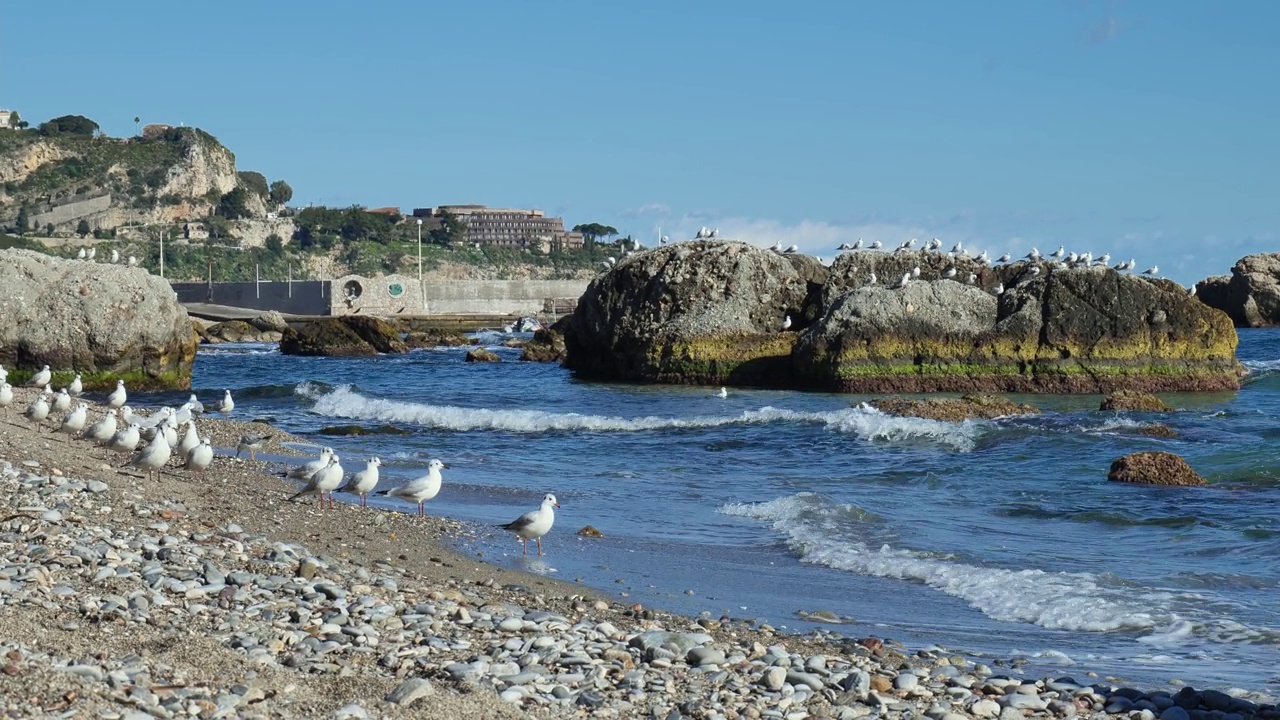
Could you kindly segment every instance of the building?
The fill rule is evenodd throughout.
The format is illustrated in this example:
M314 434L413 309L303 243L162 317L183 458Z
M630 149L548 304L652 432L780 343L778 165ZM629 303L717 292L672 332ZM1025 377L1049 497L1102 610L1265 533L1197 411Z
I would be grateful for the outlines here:
M465 242L488 246L525 249L537 248L545 252L553 249L564 250L577 250L583 247L583 235L579 233L565 230L562 218L545 216L542 210L532 209L489 208L483 205L449 205L430 208L417 208L412 212L415 218L431 222L434 227L446 215L452 215L462 223L466 231Z
M15 111L4 109L0 109L0 128L9 128L15 126L18 120L18 115Z

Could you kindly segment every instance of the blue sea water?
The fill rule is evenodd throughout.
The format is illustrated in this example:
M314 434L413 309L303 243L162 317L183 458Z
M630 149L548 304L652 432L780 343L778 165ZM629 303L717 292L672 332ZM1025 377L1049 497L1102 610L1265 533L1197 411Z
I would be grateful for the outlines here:
M794 630L823 629L897 639L914 648L933 646L1028 660L1027 675L1098 672L1153 686L1177 678L1194 685L1280 691L1280 452L1280 331L1242 330L1239 355L1251 372L1240 393L1165 395L1178 412L1160 416L1098 412L1099 396L1019 396L1045 410L1043 416L953 423L884 416L850 396L731 388L725 399L704 388L582 383L556 365L523 363L492 334L482 337L507 363L467 364L464 349L432 349L370 359L283 357L267 345L203 347L196 362L195 387L207 402L232 389L240 418L269 418L303 436L337 424L395 424L411 434L314 438L336 448L349 472L373 455L383 458L383 488L419 476L432 456L449 463L443 490L428 511L474 523L476 536L458 540L459 549L497 563L559 577L674 611L757 618ZM1105 480L1112 459L1139 450L1166 450L1183 456L1212 483L1208 488L1131 487ZM519 542L492 527L534 507L548 491L562 503L542 558L521 558ZM850 620L846 625L814 625L798 613L826 609ZM1175 440L1142 436L1143 425L1165 422L1179 434ZM588 523L604 532L604 539L582 539L574 533ZM375 504L408 512L413 507L381 498Z

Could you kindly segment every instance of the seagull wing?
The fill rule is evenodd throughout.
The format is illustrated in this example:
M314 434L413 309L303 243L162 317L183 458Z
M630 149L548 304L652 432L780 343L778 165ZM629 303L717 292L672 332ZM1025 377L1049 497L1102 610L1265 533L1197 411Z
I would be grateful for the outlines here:
M513 531L518 531L523 529L534 523L538 516L538 510L526 512L515 520L499 527Z

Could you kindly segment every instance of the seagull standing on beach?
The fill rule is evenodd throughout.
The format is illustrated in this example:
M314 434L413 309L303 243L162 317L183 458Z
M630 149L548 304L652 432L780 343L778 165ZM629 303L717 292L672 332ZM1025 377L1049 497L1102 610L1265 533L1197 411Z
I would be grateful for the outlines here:
M109 443L109 448L115 452L132 453L137 447L141 441L141 437L140 426L135 423L130 423L126 427L119 430L112 438Z
M137 451L126 464L146 471L149 476L152 472L156 472L156 477L158 481L160 470L166 465L172 454L172 449L162 433L157 433L155 439L142 449Z
M48 384L51 380L51 373L49 365L44 365L41 370L37 372L27 381L26 385L33 387L41 387Z
M549 532L554 522L554 508L560 507L554 494L546 494L539 509L525 513L515 520L499 527L514 532L520 539L522 543L523 555L527 555L527 539L535 539L537 546L537 554L542 557L541 537Z
M303 481L309 481L315 473L327 466L334 453L333 449L329 447L323 447L319 457L299 466L295 466L281 475L286 478Z
M326 493L328 493L330 508L335 507L335 502L332 497L332 493L341 483L344 475L344 471L341 465L339 456L333 454L329 459L328 464L312 475L311 479L304 488L289 498L291 502L301 497L309 495L317 495L319 508L324 507Z
M81 395L83 391L82 377L80 373L77 373L67 389L68 393L73 397L77 397Z
M114 264L118 263L120 258L119 253L116 249L111 249L111 263Z
M7 380L8 371L0 364L0 383L6 382Z
M255 454L257 450L262 448L272 437L271 435L260 435L246 434L241 436L237 445L236 458L240 457L241 453L247 450L250 454L250 460L256 460Z
M4 381L0 380L0 408L5 409L7 415L7 409L12 403L14 398L11 385Z
M224 396L220 404L217 409L218 412L225 414L229 414L234 410L235 404L231 394L229 390L224 390Z
M186 403L190 406L192 414L204 414L204 407L195 394L192 394Z
M214 451L209 439L205 438L200 440L199 444L188 450L185 454L186 461L183 466L185 469L197 471L205 471L211 464L214 457Z
M186 458L191 450L200 444L200 438L196 428L194 422L188 422L186 431L177 446L177 453L179 457Z
M37 426L45 420L49 414L49 405L44 394L39 394L29 405L24 413L26 418Z
M117 424L116 411L112 410L107 412L104 417L90 426L81 434L81 438L88 439L98 443L103 443L109 441L115 434L117 430Z
M395 488L376 494L400 498L417 504L419 517L425 517L425 503L438 495L442 485L442 478L441 469L448 469L449 466L438 459L429 460L427 474Z
M367 507L367 496L376 486L379 480L379 468L382 463L378 457L373 457L368 460L365 468L353 474L350 480L344 487L340 488L339 492L353 492L359 495L362 507Z
M79 434L85 427L87 420L88 405L85 403L80 403L75 410L66 415L59 429L62 432L75 435Z
M71 397L65 388L61 388L54 398L51 409L53 412L64 413L69 412L71 405Z
M127 393L123 379L117 380L117 386L108 396L106 400L107 406L114 409L123 407L127 401Z

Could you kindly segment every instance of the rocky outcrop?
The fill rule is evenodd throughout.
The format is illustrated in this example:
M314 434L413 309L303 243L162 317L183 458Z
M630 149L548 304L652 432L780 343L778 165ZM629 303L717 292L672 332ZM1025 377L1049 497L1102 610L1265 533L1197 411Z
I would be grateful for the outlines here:
M357 316L343 316L312 321L295 328L291 326L286 328L280 340L280 352L287 355L328 356L371 356L380 353L403 353L409 351L393 325L377 318Z
M138 268L65 260L25 250L0 250L0 365L31 371L47 364L56 372L81 372L85 388L114 387L117 378L123 378L131 389L142 387L184 389L189 387L198 339L186 310L178 302L170 286L162 279Z
M1113 481L1138 484L1176 486L1200 486L1209 484L1179 456L1163 452L1141 452L1124 456L1115 460L1112 464L1107 478Z
M466 362L500 362L501 358L496 353L484 348L476 348L467 352L465 359Z
M1050 392L1095 393L1126 389L1153 391L1238 389L1241 368L1234 355L1237 339L1228 317L1195 300L1175 282L1130 276L1102 266L1072 269L1050 263L1019 262L990 268L978 260L931 252L853 252L840 257L828 272L810 258L783 255L738 242L694 241L632 254L592 281L571 318L566 334L566 366L589 378L680 383L758 385L866 393L969 392ZM918 268L919 276L899 288L902 276ZM791 327L782 331L779 322L790 315Z
M247 322L252 326L261 331L267 331L281 333L289 327L287 322L281 313L274 310L270 310L252 318Z
M208 344L233 343L263 343L278 342L282 337L282 331L261 328L252 323L255 321L230 320L208 326L202 334L201 341Z
M1100 406L1100 411L1165 412L1173 410L1154 394L1124 390L1120 390L1105 397Z
M411 331L405 334L404 341L409 348L452 347L469 345L470 341L466 336L460 333L446 330L427 330L425 331Z
M1266 327L1280 324L1280 252L1245 256L1233 266L1230 276L1213 276L1196 284L1196 296L1207 305L1225 312L1237 327Z
M565 332L566 366L586 377L617 380L704 384L781 385L790 373L790 349L807 316L818 316L810 284L824 275L813 258L795 260L742 242L694 241L664 246L625 257L591 282L570 318ZM787 315L792 316L792 331L779 332L780 324Z
M969 419L993 419L1021 415L1035 415L1041 412L1032 405L1017 403L1002 397L983 394L967 394L957 399L913 399L894 397L872 400L868 404L884 413L904 417L915 417L950 422L958 422Z
M534 332L533 338L524 344L520 358L521 361L542 362L563 362L566 352L565 347L564 330L568 325L570 316L565 316L548 328L541 328Z

